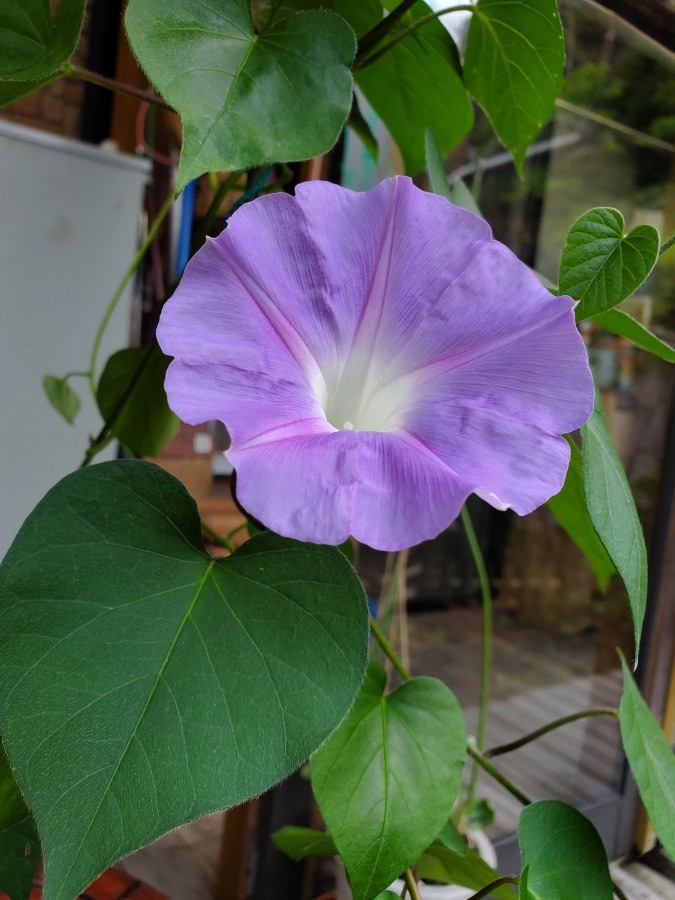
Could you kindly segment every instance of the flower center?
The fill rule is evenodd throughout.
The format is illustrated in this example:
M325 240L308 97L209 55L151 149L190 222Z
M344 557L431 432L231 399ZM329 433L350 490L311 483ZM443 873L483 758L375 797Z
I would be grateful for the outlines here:
M402 426L404 413L410 398L410 379L395 375L375 360L353 351L341 373L333 376L326 375L326 396L322 406L328 422L339 430L358 431L390 431Z

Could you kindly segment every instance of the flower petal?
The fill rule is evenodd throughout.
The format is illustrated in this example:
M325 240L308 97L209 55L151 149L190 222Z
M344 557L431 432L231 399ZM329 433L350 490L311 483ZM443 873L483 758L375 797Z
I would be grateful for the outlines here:
M406 427L410 432L410 439L417 442L441 465L447 466L447 475L468 484L470 491L476 493L496 508L503 509L509 507L522 515L529 513L560 491L564 482L570 454L569 446L564 438L550 435L533 425L497 414L493 410L458 407L449 402L418 407Z
M258 443L230 450L227 455L237 471L237 496L246 510L279 534L318 543L339 544L350 535L376 549L398 550L436 536L456 517L472 488L448 473L446 466L403 434L337 431L329 435L295 437L283 440Z

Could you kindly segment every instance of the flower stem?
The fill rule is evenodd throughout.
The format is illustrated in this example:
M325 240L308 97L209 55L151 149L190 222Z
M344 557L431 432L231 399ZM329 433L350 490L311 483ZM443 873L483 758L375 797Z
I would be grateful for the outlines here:
M373 45L374 49L371 53L359 51L354 67L355 70L365 67L373 63L390 50L400 41L421 27L433 20L450 13L460 11L464 11L475 12L475 6L468 4L450 6L432 13L416 20L407 27L398 32L391 40L381 46ZM382 21L387 21L389 17Z
M99 74L69 63L64 70L63 75L77 78L95 85L159 106L169 110L174 109L158 95L152 91L142 89Z
M404 876L404 880L409 893L411 900L421 900L417 884L410 868L405 870Z
M230 174L218 187L211 203L201 222L193 241L193 250L196 251L204 242L207 236L211 226L217 215L221 205L227 194L236 184L239 178L243 173L240 171L235 171Z
M472 758L477 763L500 784L525 806L529 805L533 802L511 782L511 781L492 765L492 763L469 742L467 745L467 751Z
M507 884L519 884L520 879L516 876L504 876L495 880L471 896L468 900L482 900L487 897L496 889Z
M482 603L482 639L480 695L476 736L476 749L481 752L484 744L486 724L489 705L492 658L492 639L493 627L492 600L489 579L483 556L466 505L461 510L461 519L480 583ZM478 764L474 758L466 800L470 800L474 797L478 776Z
M622 889L615 880L612 880L613 893L621 900L629 900L629 899Z
M618 719L618 711L610 708L599 708L586 710L559 718L541 727L514 741L493 748L484 752L485 758L490 758L510 752L523 746L562 726L584 718L600 716L611 716Z
M391 662L404 681L410 680L411 675L400 660L387 639L384 633L373 617L369 617L370 629L377 642L385 655Z
M121 279L110 301L95 335L90 355L89 368L89 380L92 396L96 397L96 366L98 354L105 330L128 284L145 254L151 245L162 223L173 206L174 197L171 193L164 202L148 231L146 236Z

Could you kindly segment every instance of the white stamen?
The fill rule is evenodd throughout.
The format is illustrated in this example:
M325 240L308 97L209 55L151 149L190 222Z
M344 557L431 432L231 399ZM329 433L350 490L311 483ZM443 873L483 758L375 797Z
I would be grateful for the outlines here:
M347 420L348 421L345 421L342 427L343 430L347 430L351 431L355 429L353 423Z

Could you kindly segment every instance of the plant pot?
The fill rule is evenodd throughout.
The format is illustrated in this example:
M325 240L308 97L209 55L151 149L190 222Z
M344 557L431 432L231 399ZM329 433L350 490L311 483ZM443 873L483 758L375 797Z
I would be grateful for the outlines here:
M449 884L426 884L420 881L418 888L422 900L467 900L475 894L475 889ZM484 862L494 868L497 862L497 857L493 844L483 831L470 832L470 839L475 849ZM390 886L390 890L399 895L403 891L404 882L398 879Z

